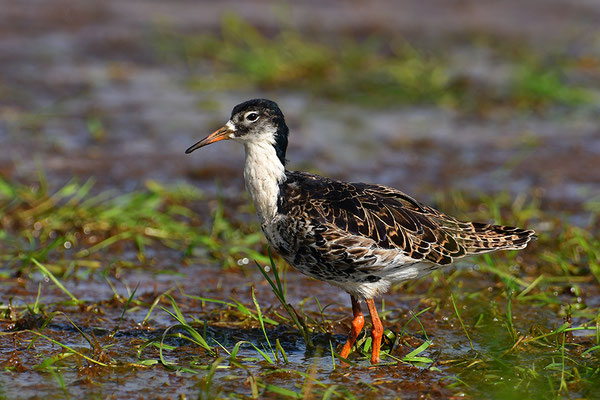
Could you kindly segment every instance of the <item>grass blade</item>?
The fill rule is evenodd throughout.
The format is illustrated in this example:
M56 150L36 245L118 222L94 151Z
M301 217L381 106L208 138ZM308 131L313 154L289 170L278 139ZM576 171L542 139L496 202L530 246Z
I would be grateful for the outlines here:
M35 258L31 258L31 260L34 264L38 266L38 267L44 275L50 278L55 284L60 289L71 298L72 301L78 304L83 303L72 294L66 288L45 266L38 262Z
M312 349L314 346L310 338L310 331L306 324L291 305L286 300L284 291L279 278L278 272L271 254L269 251L269 255L271 264L271 268L275 277L275 283L270 277L264 268L259 263L255 261L256 265L271 287L273 292L292 320L303 337L307 349Z
M451 292L451 300L456 314L460 324L469 342L471 350L473 351L474 349L472 341L469 335L460 315L457 307L455 301L453 294Z
M109 365L93 359L75 350L69 346L68 346L53 339L43 334L36 331L30 330L26 330L26 332L30 332L51 342L52 343L64 348L65 349L93 363L104 367L108 367Z
M109 336L112 338L118 332L120 325L129 306L129 305L134 297L137 290L139 286L139 283L138 283L126 302L125 306L119 320L117 324Z
M259 305L255 295L255 289L253 286L251 289L251 293L252 299L256 308L257 312L258 319L264 336L270 349L274 359L278 359L277 358L275 351L274 351L267 334L266 332L264 323L260 306Z

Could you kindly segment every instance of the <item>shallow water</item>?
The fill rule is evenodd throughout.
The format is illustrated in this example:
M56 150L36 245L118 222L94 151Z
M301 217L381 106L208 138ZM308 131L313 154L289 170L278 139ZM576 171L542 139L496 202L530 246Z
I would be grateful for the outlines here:
M135 299L143 302L145 306L130 306L114 338L108 335L117 324L124 307L123 301L114 301L113 291L99 273L80 279L70 279L65 282L71 292L89 306L55 306L51 311L62 311L74 321L82 331L106 349L105 354L123 366L103 369L83 363L76 369L69 359L57 363L71 397L106 396L128 397L197 395L202 386L205 373L200 369L194 374L171 371L165 368L132 366L149 359L158 360L157 348L147 347L138 354L138 349L148 340L161 338L165 329L177 322L158 307L143 325L149 305L159 295L170 289L186 319L198 321L195 328L204 335L210 345L232 349L238 341L249 341L268 350L264 336L257 321L245 321L231 307L184 297L181 293L227 301L238 300L252 309L252 287L265 315L274 317L273 310L285 315L272 292L254 266L247 266L237 271L205 265L180 265L170 252L157 252L157 264L122 270L117 279L108 277L123 300L136 287ZM480 354L502 354L511 344L502 319L506 302L496 279L463 263L446 271L447 277L461 271L460 279L451 285L464 320L475 321L478 315L486 316L471 331L474 348L473 353L452 309L447 289L437 288L434 297L442 296L433 310L420 315L419 320L432 343L431 347L419 355L435 359L440 372L405 365L381 366L371 370L367 359L355 360L359 366L351 370L332 366L330 343L337 349L343 344L351 315L348 296L338 289L321 282L310 280L290 269L285 275L288 302L319 321L322 317L314 297L326 308L324 330L328 333L313 332L312 337L317 349L309 351L295 329L290 325L266 326L270 342L280 341L289 361L272 366L263 361L251 345L242 346L238 356L250 370L232 369L218 370L210 386L213 396L220 390L251 396L251 391L246 379L249 374L268 374L270 384L296 391L306 380L295 371L306 372L322 383L346 386L359 397L402 395L407 398L419 398L425 394L435 397L446 397L456 392L447 387L449 377L460 371L450 360L468 360L469 354L480 363ZM62 391L48 372L40 373L33 367L41 362L40 356L55 354L59 348L38 337L34 352L26 350L28 334L1 336L1 356L5 367L18 365L18 370L6 371L0 378L3 398L26 398L38 393L61 397ZM424 294L430 282L425 280L416 287L400 286L384 297L385 307L380 306L385 328L397 334L408 324L406 341L394 354L399 357L418 347L426 338L415 322L409 323L410 315L433 305ZM16 306L23 302L31 304L35 301L38 283L42 282L41 305L65 301L65 294L40 276L29 280L3 282L2 288L5 298L13 298ZM541 310L522 302L513 302L514 327L521 332L528 329L533 319L539 327L558 327L563 321L553 309ZM215 359L182 339L167 338L164 342L177 348L164 351L165 360L180 365L210 365ZM45 334L88 355L89 345L65 317L59 313L44 330ZM517 365L552 357L552 352L531 349L514 355ZM580 285L590 308L598 296L598 284ZM565 292L556 294L557 301L570 302L573 294ZM517 379L511 371L504 371L505 379ZM589 333L578 337L586 343ZM162 301L161 306L170 309L168 302ZM11 324L3 322L4 329L10 328ZM572 321L576 325L580 322L576 316ZM500 362L496 368L507 368Z
M95 192L113 188L117 194L137 189L149 178L166 184L187 181L205 190L208 199L196 208L205 210L217 194L216 179L227 202L243 202L242 148L223 142L186 157L183 150L227 121L232 105L256 96L277 99L292 131L288 156L291 169L311 170L337 178L393 185L429 203L452 191L492 194L507 191L513 196L536 194L548 208L584 227L590 214L580 206L600 192L600 133L597 122L598 102L578 109L556 107L545 114L498 109L483 115L466 115L458 111L430 106L391 106L384 110L334 103L301 92L191 91L185 82L192 74L184 67L163 62L147 39L165 19L175 29L214 32L227 5L259 25L272 26L272 22L244 2L209 3L117 1L79 3L63 0L58 8L38 0L23 6L0 0L0 19L0 175L33 183L40 166L54 189L71 179L96 179ZM187 320L208 321L207 339L212 347L220 343L230 350L240 339L264 346L264 336L257 322L246 320L226 306L189 299L179 292L230 302L232 297L252 309L251 287L268 317L283 312L271 290L252 264L230 271L202 261L183 266L181 253L149 248L148 262L138 262L135 255L123 251L102 255L100 272L78 271L65 282L71 292L90 306L53 305L52 311L63 311L88 335L92 335L122 367L102 369L69 359L56 361L71 398L196 397L204 392L206 372L182 373L158 366L134 367L126 364L158 359L158 349L148 346L138 359L137 350L146 340L158 337L176 321L158 307L143 326L150 303L169 289ZM267 328L270 340L280 339L290 361L273 367L262 361L247 361L248 369L218 369L205 397L234 392L251 397L250 376L269 373L269 383L299 392L307 380L293 371L303 371L324 383L349 387L357 397L443 398L465 394L449 385L465 365L446 361L469 358L470 346L455 316L448 295L455 292L464 320L477 321L478 315L485 315L480 329L472 329L474 353L499 354L510 344L502 318L506 305L499 279L463 264L459 281L435 287L435 296L427 291L439 276L410 288L401 286L385 297L385 327L397 334L410 319L410 313L433 307L419 318L433 345L420 355L433 358L439 371L406 365L383 366L371 370L363 357L353 370L333 369L329 345L342 345L350 319L349 297L337 289L289 271L286 278L288 302L321 321L315 295L326 310L323 331L312 334L318 349L310 352L289 324ZM376 1L359 20L351 5L320 5L318 17L328 20L322 31L372 32L374 27L415 38L428 49L449 47L456 70L490 83L512 66L498 66L485 48L472 45L473 37L489 35L549 47L548 35L560 46L570 42L572 57L598 57L600 50L591 32L600 9L594 1L568 5L570 12L563 16L567 1L551 2L467 2L456 8L439 1L435 7L412 1L388 15L389 1ZM0 398L57 398L65 395L55 377L34 367L61 350L39 337L32 352L26 349L31 334L0 335L0 363L8 369L0 376ZM12 278L0 282L2 304L33 304L41 281L41 305L67 301L65 294L40 275L26 279L3 267L0 272ZM541 311L525 303L513 303L516 330L528 330L532 320L545 329L562 325L564 314L558 305ZM43 332L84 353L90 346L60 313ZM180 347L165 351L167 359L182 365L210 365L214 360L197 347L173 340ZM301 1L289 6L292 20L303 29L318 31L313 1ZM114 299L107 277L125 300L134 288L143 305L130 307L114 338L107 335L119 322L125 304ZM517 376L498 363L496 376L472 377L473 396L477 396L480 381L490 385ZM555 350L532 349L515 355L514 366L557 355ZM413 321L405 338L411 344L393 353L404 356L426 339ZM591 280L578 283L588 307L598 307L598 286ZM563 285L555 289L557 302L576 303L578 299ZM256 350L244 345L239 356L260 358ZM132 261L134 268L111 268L117 260ZM575 332L576 340L589 341L589 333ZM598 91L598 76L590 75L590 86ZM430 7L445 9L444 21ZM0 326L6 330L13 322L5 317ZM244 213L235 217L245 222L253 218ZM454 266L444 276L455 274ZM574 315L573 324L583 319Z

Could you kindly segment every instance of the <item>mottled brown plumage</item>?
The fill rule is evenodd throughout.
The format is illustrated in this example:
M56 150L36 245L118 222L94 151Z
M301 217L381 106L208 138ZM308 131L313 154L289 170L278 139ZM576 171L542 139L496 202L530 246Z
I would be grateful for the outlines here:
M281 193L278 204L278 211L290 218L303 219L306 225L326 227L329 235L336 237L343 237L350 241L360 241L365 238L371 239L378 248L397 250L416 260L425 260L442 265L450 264L454 259L465 256L499 250L524 248L530 240L534 238L534 231L506 226L461 221L422 204L400 191L386 186L338 181L302 172L287 172L287 178L280 186Z
M504 226L460 221L422 204L398 190L380 185L344 182L306 173L287 171L286 178L278 187L280 192L277 205L277 217L265 233L276 250L293 266L308 275L347 288L347 282L366 283L376 283L383 279L391 282L381 287L379 291L385 291L390 283L421 276L433 270L452 263L455 259L470 255L505 249L522 249L535 237L533 231ZM353 290L351 294L358 297L369 298L369 291ZM402 271L412 267L412 273L403 276Z
M535 237L533 231L507 226L460 221L422 204L398 190L384 186L361 183L349 183L307 173L285 170L288 129L281 111L273 101L256 99L237 105L225 126L188 149L187 153L216 141L230 139L244 143L246 155L244 177L261 221L261 226L270 245L295 268L305 274L341 287L351 295L354 318L348 339L341 353L341 357L346 358L364 323L359 301L364 300L368 305L373 324L373 344L372 363L379 362L379 348L383 329L377 313L373 298L389 289L391 284L425 275L431 271L448 265L458 258L498 250L516 250L524 248Z

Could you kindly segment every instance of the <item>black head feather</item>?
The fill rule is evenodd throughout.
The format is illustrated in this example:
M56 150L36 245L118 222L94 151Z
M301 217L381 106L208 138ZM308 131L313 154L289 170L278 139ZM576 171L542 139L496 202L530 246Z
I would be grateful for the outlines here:
M252 99L239 104L234 107L231 114L231 118L233 121L235 115L244 113L251 110L257 111L270 119L276 128L275 138L275 142L274 146L278 157L284 166L287 163L285 158L288 142L288 138L289 130L285 122L284 116L277 104L271 100L265 99Z

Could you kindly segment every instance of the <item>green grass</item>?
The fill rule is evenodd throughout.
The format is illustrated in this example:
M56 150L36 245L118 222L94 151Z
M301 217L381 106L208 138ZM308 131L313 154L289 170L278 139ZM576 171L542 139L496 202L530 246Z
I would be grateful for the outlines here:
M496 214L499 222L508 214L510 220L529 227L532 221L552 222L552 227L539 233L540 237L533 246L535 258L530 260L530 254L513 253L484 256L481 260L473 259L480 271L475 274L460 270L453 273L435 273L434 285L429 287L429 294L439 293L444 286L458 287L462 300L454 301L453 293L449 292L450 303L459 320L459 325L472 340L477 355L455 360L444 360L444 365L452 365L457 375L451 387L461 388L472 396L509 399L527 392L527 398L592 397L600 378L597 329L600 310L593 300L591 307L586 304L584 292L591 299L598 295L599 283L595 275L597 252L600 248L598 239L598 215L592 216L588 227L573 227L566 222L567 216L538 208L536 201L508 204L500 198L481 198L485 207L479 207L483 215ZM484 283L489 276L493 278L488 290L477 289L468 281L475 279ZM402 284L402 292L418 291L419 282ZM457 196L459 207L468 207L463 197ZM440 300L435 303L441 310L450 308ZM466 303L458 318L458 306L462 302ZM529 269L514 269L514 267L529 265ZM462 315L465 311L467 315L464 324Z
M0 259L8 265L23 268L31 266L34 260L50 263L46 266L50 272L72 268L100 266L99 259L106 253L125 245L134 251L140 264L146 259L146 247L155 245L180 252L182 257L194 259L198 250L205 259L217 260L225 267L235 266L242 255L262 261L269 259L260 252L262 245L262 234L240 229L224 217L222 200L212 212L200 215L191 209L203 200L203 194L188 184L167 189L154 181L147 182L145 190L120 195L110 192L91 194L93 180L80 184L72 181L50 194L44 179L32 186L6 182L0 176L0 218L2 222L2 253ZM49 257L51 253L61 257Z
M175 32L165 26L157 28L153 40L157 53L162 59L183 64L190 72L189 87L203 92L228 90L295 91L306 92L318 98L325 98L338 102L351 102L372 107L387 107L405 104L432 104L451 107L466 111L481 111L494 106L500 106L528 110L545 108L554 105L580 105L593 101L593 92L566 79L569 63L551 55L547 57L535 56L531 49L507 53L489 46L502 63L510 64L512 72L505 82L497 86L480 83L460 73L445 54L435 54L415 47L399 36L369 35L364 37L342 36L326 36L303 32L284 26L275 33L266 34L233 14L223 16L220 33L185 34Z
M91 183L79 184L72 182L52 192L43 179L30 186L0 179L1 288L9 294L0 299L1 322L6 330L0 334L0 343L11 357L0 360L6 374L38 374L51 377L57 396L76 397L74 389L106 394L112 392L109 378L113 373L134 381L136 372L151 368L153 376L184 377L183 383L197 398L277 396L287 398L343 398L388 397L403 393L427 392L432 397L466 396L472 398L593 398L600 378L600 310L596 299L600 294L598 209L593 202L580 209L589 216L587 226L571 226L568 215L544 207L539 198L512 198L506 195L467 197L459 193L440 198L440 208L480 220L492 215L497 222L511 221L524 226L539 227L539 239L529 250L473 258L461 267L436 272L428 277L398 285L384 299L381 315L386 328L380 367L369 369L371 341L367 326L350 356L351 368L340 368L336 348L348 328L349 305L330 302L331 290L314 284L308 289L290 286L291 271L267 253L264 239L255 237L258 226L243 226L231 221L224 200L204 215L198 203L209 203L202 193L185 185L166 187L150 181L144 188L126 195L93 191ZM120 277L137 271L159 277L169 272L155 262L164 257L178 262L177 275L184 281L167 283L160 290L138 283L132 291ZM229 264L248 281L220 290L218 281L234 276ZM256 259L258 267L240 268L235 261L242 257ZM76 383L82 379L95 384L84 390ZM81 289L81 285L92 284L98 294Z

